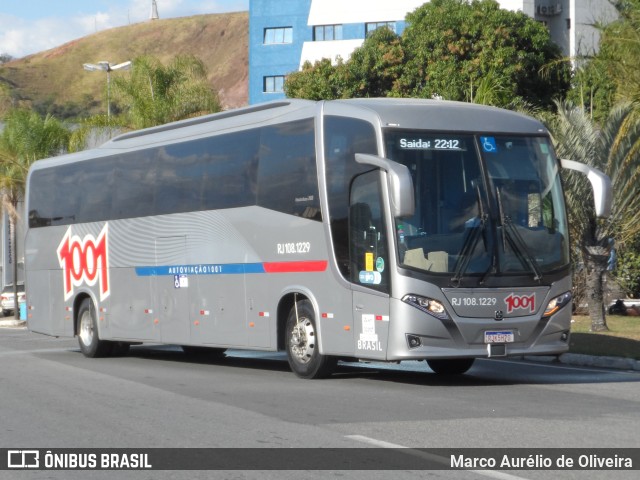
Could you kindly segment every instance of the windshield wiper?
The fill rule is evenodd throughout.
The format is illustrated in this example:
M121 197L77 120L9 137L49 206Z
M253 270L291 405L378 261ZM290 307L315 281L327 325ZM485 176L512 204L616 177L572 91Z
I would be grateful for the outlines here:
M496 190L498 207L502 226L502 230L503 248L506 253L507 242L523 264L528 265L534 275L534 280L540 282L542 279L542 274L539 266L536 260L532 255L510 216L504 213L500 188L498 186Z
M460 260L457 262L455 271L451 281L454 287L458 287L462 278L468 267L472 254L476 247L482 234L485 230L488 217L484 210L479 184L474 180L471 184L475 186L479 211L479 216L474 218L468 222L474 222L469 228L470 230L466 236L459 254Z

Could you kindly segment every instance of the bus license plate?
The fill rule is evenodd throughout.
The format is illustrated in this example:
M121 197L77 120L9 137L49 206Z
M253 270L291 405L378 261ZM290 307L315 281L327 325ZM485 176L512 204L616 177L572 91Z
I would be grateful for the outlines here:
M486 344L503 343L510 343L514 342L514 335L513 331L484 331L484 341Z

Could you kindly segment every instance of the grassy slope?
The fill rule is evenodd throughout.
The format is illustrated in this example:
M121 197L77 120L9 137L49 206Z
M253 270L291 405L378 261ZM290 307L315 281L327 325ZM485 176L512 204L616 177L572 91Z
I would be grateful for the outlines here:
M79 104L87 104L88 100L97 100L103 108L106 77L99 72L85 72L81 64L106 60L112 63L119 63L146 54L158 57L165 63L177 54L192 54L202 59L207 66L212 87L217 90L225 107L235 107L245 105L247 101L248 57L248 13L239 13L203 15L145 22L103 31L73 41L56 48L13 61L0 67L0 81L8 82L22 100L38 101L52 97L59 106L69 101ZM115 71L112 75L122 74Z
M607 315L607 323L610 331L603 333L590 333L590 319L586 316L574 316L573 319L570 343L570 352L585 354L626 357L640 360L640 317L622 316L611 316Z

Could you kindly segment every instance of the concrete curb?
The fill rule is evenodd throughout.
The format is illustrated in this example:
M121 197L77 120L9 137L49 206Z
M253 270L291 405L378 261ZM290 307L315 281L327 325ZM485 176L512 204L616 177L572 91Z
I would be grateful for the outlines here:
M628 358L607 356L598 356L570 353L565 353L558 356L524 356L523 358L528 361L538 362L559 363L574 366L595 367L600 368L620 370L640 371L640 361Z

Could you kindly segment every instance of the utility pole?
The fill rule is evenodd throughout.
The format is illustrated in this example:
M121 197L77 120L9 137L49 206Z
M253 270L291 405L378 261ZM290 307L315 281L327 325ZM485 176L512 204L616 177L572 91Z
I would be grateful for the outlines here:
M150 21L151 20L155 20L159 19L157 4L156 0L152 0L151 7Z

